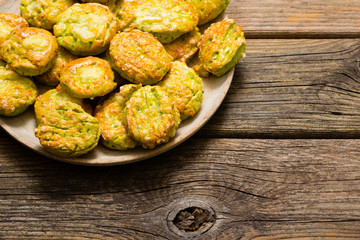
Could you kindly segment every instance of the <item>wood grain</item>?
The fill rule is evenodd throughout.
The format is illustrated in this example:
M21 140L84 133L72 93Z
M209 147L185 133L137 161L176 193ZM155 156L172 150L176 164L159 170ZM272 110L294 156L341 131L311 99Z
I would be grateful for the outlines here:
M199 133L178 147L158 157L129 165L99 168L70 165L50 160L35 153L13 140L4 131L0 129L0 239L221 239L263 240L288 239L360 239L360 111L360 40L360 2L353 0L297 0L231 0L226 15L236 20L244 29L247 40L247 57L237 64L234 80L226 99L214 116ZM197 207L214 211L216 218L214 225L204 233L177 231L171 223L175 213L189 207Z
M352 0L342 0L344 1L330 0L326 1L320 0L299 0L295 1L289 0L264 0L260 1L248 0L231 0L226 12L229 17L235 19L244 29L248 38L335 38L339 38L360 37L360 2Z
M308 237L312 239L356 239L360 237L360 177L359 140L274 140L246 139L195 139L159 157L139 163L109 168L93 168L64 164L37 156L26 149L18 146L12 141L0 140L0 238L14 238L59 239L57 238L83 239L180 239L168 226L172 221L168 219L169 213L190 205L204 205L213 209L216 215L214 226L195 239L284 239Z
M360 134L360 49L360 43L358 39L271 39L263 40L250 38L247 42L247 57L239 62L236 67L235 77L225 100L215 115L206 126L202 129L201 134L210 137L222 136L227 137L264 137L287 138L300 138L319 137L332 138L336 137L357 138Z

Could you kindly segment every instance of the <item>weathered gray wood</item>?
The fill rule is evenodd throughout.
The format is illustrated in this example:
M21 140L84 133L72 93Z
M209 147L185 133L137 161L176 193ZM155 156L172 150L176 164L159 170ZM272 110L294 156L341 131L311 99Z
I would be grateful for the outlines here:
M170 213L192 205L212 208L216 215L216 221L212 228L196 239L277 239L281 237L333 239L356 239L360 237L360 140L273 140L243 139L194 139L159 157L133 164L108 168L93 168L64 164L38 156L10 141L0 140L0 237L48 239L68 238L93 239L119 238L132 239L180 239L166 226L171 223Z
M321 0L299 0L295 1L283 0L231 0L226 12L229 17L235 19L243 28L249 38L301 38L305 37L312 38L329 38L360 37L360 27L359 22L360 2L353 0L336 1L332 0L327 1Z
M299 40L289 39L285 40L275 39L261 40L249 39L247 47L247 57L237 64L235 76L228 95L218 111L201 132L207 136L244 137L286 137L290 138L309 137L324 137L328 138L341 137L360 137L360 76L359 72L360 44L359 39L323 39L319 40L305 39Z

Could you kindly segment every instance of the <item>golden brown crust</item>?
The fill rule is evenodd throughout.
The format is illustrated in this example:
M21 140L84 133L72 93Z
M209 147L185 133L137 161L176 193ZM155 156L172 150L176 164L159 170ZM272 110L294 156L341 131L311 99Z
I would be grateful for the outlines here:
M20 75L17 73L6 68L4 62L0 61L0 115L5 116L15 116L20 114L25 111L28 107L34 103L38 93L38 90L34 83L28 78Z
M128 32L122 32L116 35L111 42L109 52L110 50L110 59L113 67L121 76L134 83L139 84L153 84L161 80L170 69L172 57L167 53L163 45L151 34L137 30L133 30Z
M245 53L246 41L241 26L236 24L236 22L232 19L225 19L221 21L211 24L211 26L205 30L198 45L199 49L200 66L195 67L201 76L203 69L217 76L221 76L231 69L238 62L240 58L245 57Z
M149 86L149 85L141 88L134 93L126 104L126 115L129 133L135 140L141 143L144 148L154 148L156 145L168 142L170 138L174 137L177 129L181 121L179 112L168 95L165 89L159 86Z
M0 13L0 44L4 42L5 40L10 34L13 30L21 28L28 27L28 23L27 22L24 18L19 15L10 13Z
M108 4L109 2L109 0L81 0L81 2L88 3L95 3Z
M86 103L83 99L75 98L68 94L63 90L59 89L51 89L42 94L38 96L34 105L35 117L37 121L38 122L44 115L58 104L62 102L66 102L69 101L77 104L81 106L87 113L92 114L92 109L90 105Z
M192 4L184 0L169 0L165 1L161 0L142 0L138 1L124 0L119 3L117 12L117 16L119 19L119 24L120 30L129 29L136 29L153 34L161 43L169 43L182 35L195 29L198 23L198 16L197 11Z
M230 1L228 0L186 0L189 1L196 8L199 14L199 25L205 24L206 23L214 19L224 11L227 7Z
M136 147L137 143L129 134L127 128L126 115L124 110L127 102L130 98L133 93L141 87L141 85L127 84L120 88L120 92L115 93L108 96L101 101L96 107L94 112L94 116L99 120L99 124L102 138L102 143L106 146L113 149L120 150L124 150Z
M74 0L22 0L20 6L21 15L28 21L31 26L36 27L42 28L51 31L53 27L56 22L58 15L71 6L77 1Z
M99 96L103 96L109 93L116 87L116 83L114 81L114 74L109 63L105 60L95 57L90 56L90 57L76 59L67 64L63 69L60 79L60 83L61 87L65 89L69 94L75 97L82 98L91 98Z
M117 19L109 9L109 8L101 4L95 3L88 3L80 4L76 3L69 8L60 15L57 22L54 26L54 34L59 44L74 54L84 56L100 54L107 49L111 40L115 35L118 29Z
M190 32L186 34L167 44L163 44L167 52L173 57L173 61L177 61L175 60L186 62L190 60L191 58L198 50L197 44L199 43L201 36L201 34L198 29L195 30Z
M59 47L58 52L54 60L53 65L48 71L41 75L37 76L37 80L40 82L49 86L53 86L53 87L58 85L60 80L60 76L64 67L70 62L74 60L79 57L72 54L65 49L61 47Z
M41 144L50 152L56 155L65 157L70 156L77 156L85 154L97 146L100 135L99 125L98 120L87 113L77 104L68 101L66 102L61 102L57 104L51 109L41 118L37 127L35 130L35 136L39 138Z
M193 117L200 108L203 98L203 86L202 81L195 71L187 66L184 62L174 61L172 64L172 68L162 81L157 84L167 90L169 96L172 100L174 104L179 111L181 115L181 120L184 120L190 117Z
M38 28L28 27L15 30L13 32L1 46L0 50L0 54L3 60L7 62L9 67L21 74L27 76L35 76L43 73L50 69L58 50L58 45L53 35L46 30Z

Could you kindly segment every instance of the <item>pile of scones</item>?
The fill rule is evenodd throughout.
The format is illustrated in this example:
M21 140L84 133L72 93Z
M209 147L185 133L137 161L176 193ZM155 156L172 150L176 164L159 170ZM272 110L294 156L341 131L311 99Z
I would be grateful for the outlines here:
M62 157L72 157L85 154L97 146L100 140L107 147L118 150L126 150L140 146L151 149L170 140L174 136L181 122L194 116L200 108L203 98L203 78L210 75L221 76L230 70L245 54L246 43L242 29L234 20L226 18L210 25L201 32L198 27L212 21L227 8L230 0L80 0L22 0L20 6L21 15L0 12L0 115L7 117L17 116L34 104L36 123L35 134L44 148L52 154Z

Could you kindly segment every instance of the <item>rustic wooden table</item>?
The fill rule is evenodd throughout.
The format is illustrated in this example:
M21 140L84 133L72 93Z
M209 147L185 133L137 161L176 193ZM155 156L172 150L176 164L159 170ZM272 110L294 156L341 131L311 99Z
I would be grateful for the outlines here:
M145 161L127 165L111 167L87 167L67 164L48 159L29 150L14 140L4 131L0 129L0 238L31 239L283 239L360 239L360 16L360 1L353 0L232 0L225 14L242 25L247 37L247 57L236 66L235 76L227 97L210 122L189 140L169 152Z

